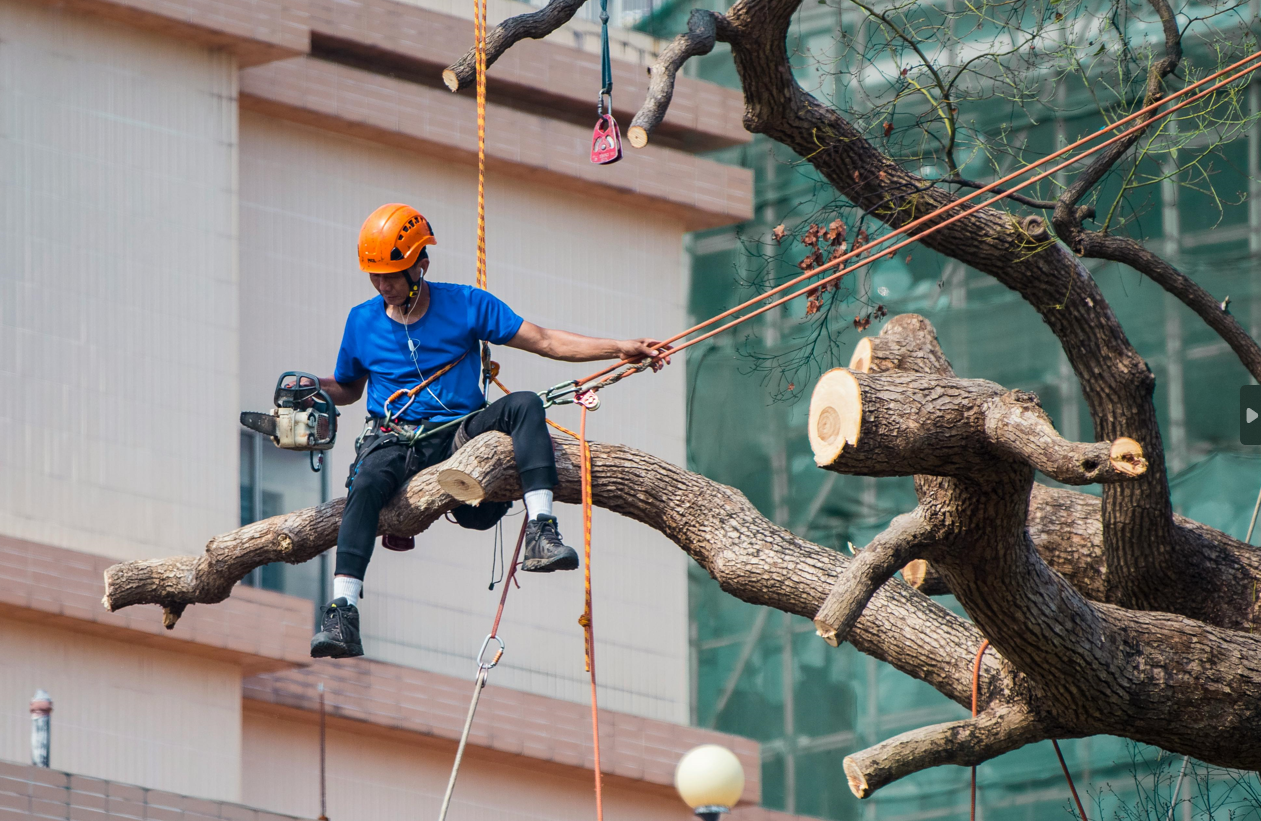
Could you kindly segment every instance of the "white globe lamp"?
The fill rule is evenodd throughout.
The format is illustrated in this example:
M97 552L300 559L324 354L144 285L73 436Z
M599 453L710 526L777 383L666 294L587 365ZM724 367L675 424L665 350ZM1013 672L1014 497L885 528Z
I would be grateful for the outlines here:
M739 759L727 748L714 744L705 744L692 749L681 758L676 768L675 785L682 798L703 821L715 821L738 802L744 788L744 774Z

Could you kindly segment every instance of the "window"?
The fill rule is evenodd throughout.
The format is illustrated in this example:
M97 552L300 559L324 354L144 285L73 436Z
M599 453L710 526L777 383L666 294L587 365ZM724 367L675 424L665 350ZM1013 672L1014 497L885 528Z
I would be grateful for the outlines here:
M240 517L242 525L319 504L329 498L328 468L318 474L310 470L308 453L283 450L274 446L266 437L253 432L243 432L240 437ZM256 569L243 580L244 584L309 599L318 607L327 601L331 583L329 557L326 552L317 559L298 565L275 563Z

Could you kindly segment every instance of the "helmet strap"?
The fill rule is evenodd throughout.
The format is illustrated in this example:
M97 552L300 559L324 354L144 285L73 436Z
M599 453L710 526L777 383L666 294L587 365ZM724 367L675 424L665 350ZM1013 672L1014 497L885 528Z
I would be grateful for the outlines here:
M418 296L420 288L425 276L425 271L422 266L420 278L413 279L411 275L411 268L406 269L402 272L409 286L408 295L403 307L405 314L410 312L412 301Z

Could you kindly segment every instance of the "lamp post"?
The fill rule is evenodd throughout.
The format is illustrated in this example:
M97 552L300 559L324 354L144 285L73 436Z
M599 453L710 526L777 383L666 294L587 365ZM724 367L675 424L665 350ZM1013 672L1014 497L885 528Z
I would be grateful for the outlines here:
M38 767L48 768L50 764L50 717L53 707L50 695L45 691L41 689L35 693L30 705L30 710L32 717L32 733L31 737L32 753L32 763Z
M705 744L690 750L680 760L675 772L675 785L682 798L702 821L716 821L738 802L744 786L744 773L738 758L729 750L716 744Z

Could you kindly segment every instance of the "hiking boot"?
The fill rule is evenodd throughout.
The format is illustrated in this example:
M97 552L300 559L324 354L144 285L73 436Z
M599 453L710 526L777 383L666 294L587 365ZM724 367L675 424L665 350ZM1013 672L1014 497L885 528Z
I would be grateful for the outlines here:
M311 657L316 658L350 658L364 655L359 628L359 615L356 607L349 604L347 598L339 597L324 607L322 612L321 631L314 636L311 642Z
M580 565L577 552L563 543L557 527L557 520L554 516L539 514L535 519L527 523L525 538L525 558L521 566L522 570L530 572L550 572L558 570L574 570Z

